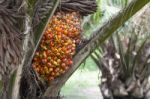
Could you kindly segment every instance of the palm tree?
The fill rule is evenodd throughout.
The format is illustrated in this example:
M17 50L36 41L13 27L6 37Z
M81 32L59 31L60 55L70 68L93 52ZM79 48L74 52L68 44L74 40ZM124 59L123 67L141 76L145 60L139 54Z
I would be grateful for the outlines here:
M149 28L145 27L142 26L145 25L150 25L146 23L149 19L149 5L148 5L131 20L128 22L127 26L123 27L123 32L127 33L123 35L120 33L116 33L112 36L110 40L109 40L102 46L97 49L91 56L94 61L95 61L99 68L102 72L100 88L103 95L105 99L149 99L150 97L149 95L150 91L150 84L148 79L149 75L149 46L150 43L148 37L149 39ZM127 28L131 28L130 31L127 31L126 27ZM119 28L118 32L122 31Z
M148 48L149 44L146 41L142 42L142 45L137 47L136 45L137 43L134 38L132 41L130 37L130 41L127 48L126 44L123 44L126 41L121 41L120 38L116 42L120 44L116 47L114 43L115 41L113 39L113 43L111 40L102 48L104 52L105 53L101 56L96 52L95 51L93 56L92 54L92 59L96 62L102 72L101 82L100 87L102 93L105 99L149 99L149 89L150 87L148 79L149 75L149 64L148 60L149 60ZM125 46L125 48L122 46L123 45ZM135 49L138 48L138 50ZM125 51L123 50L126 49Z
M61 88L68 79L79 66L86 57L90 55L93 50L99 45L103 43L112 33L133 15L145 5L150 1L148 0L134 0L124 9L116 16L108 22L101 27L97 28L97 30L93 32L91 38L79 48L76 55L75 55L73 60L74 62L73 66L63 75L54 80L49 86L45 85L39 78L31 67L31 63L35 53L36 49L37 49L44 32L48 24L56 10L63 9L67 11L73 10L77 10L77 5L80 9L78 10L82 15L86 15L92 13L96 10L95 0L91 0L86 2L83 0L77 1L79 0L70 1L72 0L65 0L60 2L60 0L28 0L30 1L24 0L2 0L0 3L1 10L0 11L0 15L2 18L0 22L1 26L0 28L1 34L0 38L2 38L0 42L1 47L0 52L0 65L1 69L0 73L2 76L3 85L2 99L17 99L21 98L26 99L30 98L35 99L39 97L41 98L46 97L52 97L56 99L59 98L59 93ZM7 45L4 41L12 40L8 37L12 37L10 36L14 36L14 40L16 39L16 41L9 41L10 43L9 48L7 48L3 45ZM11 57L12 62L10 62L8 55L9 53L14 55L17 57ZM6 63L15 63L16 69L12 66ZM90 5L92 1L93 7L87 6L89 3ZM13 35L20 35L16 36ZM7 22L6 19L4 19L7 18Z

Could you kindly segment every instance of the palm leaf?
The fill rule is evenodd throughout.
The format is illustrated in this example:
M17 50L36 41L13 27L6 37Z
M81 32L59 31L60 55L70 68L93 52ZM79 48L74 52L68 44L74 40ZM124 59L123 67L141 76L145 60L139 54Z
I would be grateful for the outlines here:
M32 21L34 29L38 28L35 26L39 25L39 24L42 20L42 19L46 18L48 13L49 13L51 8L52 8L53 4L52 0L38 0L35 5L33 19L32 17L33 20Z
M149 62L144 65L145 67L142 71L140 75L140 80L143 81L143 80L148 78L150 74L150 63Z
M85 0L87 1L83 0L62 0L61 2L61 6L59 6L59 9L62 11L78 11L81 15L86 16L86 15L94 13L97 9L97 7L96 0Z
M145 62L144 62L140 72L140 77L141 81L142 81L150 75L149 73L150 65L150 61L149 63L150 58L150 54L149 54L146 59ZM147 54L147 53L146 52L146 54Z
M131 70L130 70L132 66L133 62L133 58L134 60L133 55L133 51L134 51L136 47L137 39L138 38L136 34L135 36L134 33L132 33L130 38L129 39L128 47L126 52L125 55L125 59L126 61L128 74L131 75Z
M127 73L128 69L125 58L124 49L123 51L124 47L123 49L123 44L120 42L122 42L118 33L116 33L118 46L118 50L119 52L121 65L123 69L125 74Z
M131 69L131 72L133 75L136 67L136 63L138 63L138 61L139 61L141 57L142 51L144 49L145 45L147 42L148 38L146 38L143 42L139 48L137 52L137 54L134 59L133 62Z
M101 71L101 66L99 62L99 59L94 56L96 55L91 54L91 57L92 59L96 64L99 68Z

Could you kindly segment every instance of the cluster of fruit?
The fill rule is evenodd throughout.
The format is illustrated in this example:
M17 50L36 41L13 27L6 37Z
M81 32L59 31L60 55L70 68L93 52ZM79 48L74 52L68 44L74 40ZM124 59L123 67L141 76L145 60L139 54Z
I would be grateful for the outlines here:
M44 34L39 47L34 57L32 65L33 68L39 75L41 77L45 80L50 82L51 81L55 79L57 77L65 73L73 63L72 58L75 53L76 49L76 45L80 43L80 39L81 35L80 36L81 31L81 27L80 18L79 14L75 12L57 12L52 18Z

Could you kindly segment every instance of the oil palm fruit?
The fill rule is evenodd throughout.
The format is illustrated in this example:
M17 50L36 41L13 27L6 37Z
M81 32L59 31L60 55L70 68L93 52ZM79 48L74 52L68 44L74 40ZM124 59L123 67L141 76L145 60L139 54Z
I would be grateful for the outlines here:
M76 45L80 43L81 35L81 25L80 14L76 12L57 12L52 18L46 30L39 46L38 50L37 50L33 60L32 65L33 68L37 73L41 77L46 81L50 82L50 81L55 79L57 77L65 73L73 63L72 59L76 49Z

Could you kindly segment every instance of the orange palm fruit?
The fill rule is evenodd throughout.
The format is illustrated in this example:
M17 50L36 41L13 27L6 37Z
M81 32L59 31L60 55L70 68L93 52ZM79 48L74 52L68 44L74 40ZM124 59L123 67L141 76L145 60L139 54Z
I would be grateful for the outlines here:
M81 37L81 18L78 12L57 12L52 18L48 25L48 26L44 34L39 47L33 59L33 63L32 64L33 68L38 75L42 78L47 81L50 82L56 78L57 77L63 74L70 68L73 63L72 59L76 49L76 45L80 43Z

